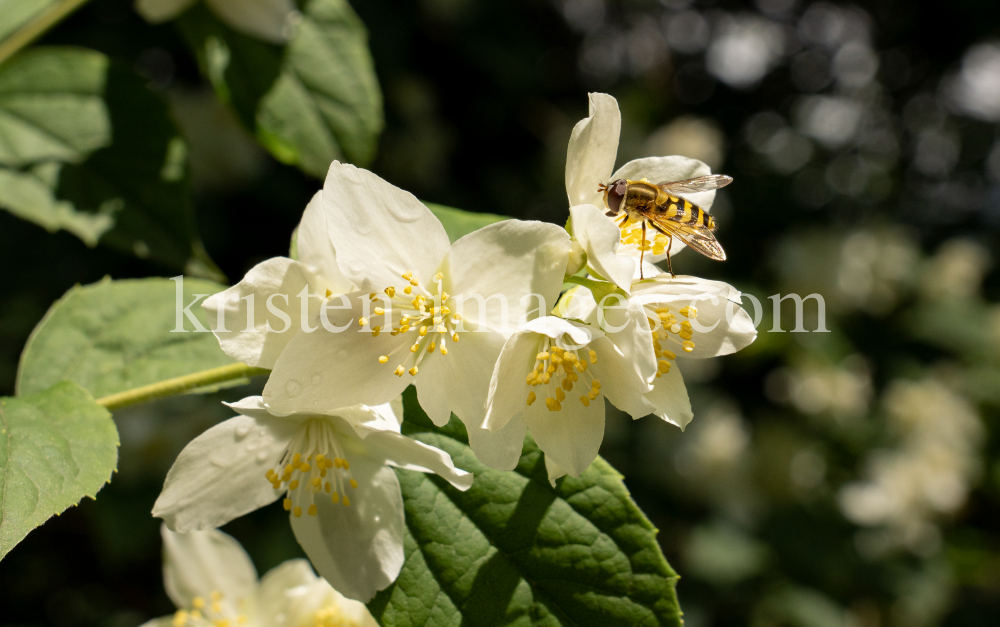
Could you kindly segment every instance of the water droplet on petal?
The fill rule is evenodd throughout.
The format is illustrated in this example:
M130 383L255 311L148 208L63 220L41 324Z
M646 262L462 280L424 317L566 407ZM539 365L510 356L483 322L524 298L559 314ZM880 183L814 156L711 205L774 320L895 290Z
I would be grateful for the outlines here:
M247 435L251 430L253 425L250 423L245 423L238 426L235 431L238 436L242 437Z
M284 387L286 394L291 397L297 396L301 392L302 388L300 384L295 380L290 380L286 382Z
M352 274L361 274L365 269L365 264L360 261L355 260L349 263L349 269Z
M235 460L232 456L221 452L215 452L209 456L209 462L213 465L220 468L227 468L233 465Z
M374 518L374 522L377 523L380 521L380 516L375 516Z
M269 456L269 451L265 449L259 452L258 452L256 457L259 462L263 462L267 460Z

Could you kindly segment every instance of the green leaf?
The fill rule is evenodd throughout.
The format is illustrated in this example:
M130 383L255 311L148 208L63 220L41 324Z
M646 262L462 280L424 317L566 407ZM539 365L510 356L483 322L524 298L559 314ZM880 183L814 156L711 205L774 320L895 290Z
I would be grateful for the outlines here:
M19 396L41 391L62 380L75 381L98 398L176 377L234 363L222 350L212 332L195 332L196 326L177 312L192 303L196 294L206 296L222 291L224 286L205 281L187 278L183 280L183 292L179 302L176 292L177 282L169 279L151 278L138 280L104 281L84 287L74 287L55 303L33 332L21 356L16 390ZM202 328L207 329L211 326L199 301L188 310L196 316ZM173 332L174 328L184 328L186 332ZM177 327L179 314L183 326Z
M118 434L110 413L74 382L61 382L50 389L30 396L0 399L0 559L4 556L33 529L51 517L76 504L85 496L93 497L110 478L117 465Z
M0 206L51 231L68 230L92 247L98 242L188 273L217 278L221 276L197 239L188 181L185 146L169 116L166 104L146 88L142 79L131 71L110 62L103 54L82 48L42 48L26 50L0 67Z
M57 4L59 0L5 0L0 3L0 41L5 39L42 12Z
M452 243L466 235L485 226L508 219L508 217L494 214L472 212L431 203L423 202L442 223L449 238Z
M383 627L461 625L594 625L600 627L682 625L675 590L676 575L666 561L656 541L656 530L633 502L618 473L599 457L580 478L563 478L553 489L548 482L543 456L529 435L518 467L512 472L495 471L480 464L468 446L464 426L454 417L445 428L435 428L419 408L412 386L404 395L405 411L404 434L450 453L457 466L475 473L472 489L462 493L434 475L398 470L406 512L405 563L397 581L369 602L369 609Z
M203 6L196 6L179 19L181 29L197 53L203 69L222 98L231 102L245 124L278 160L293 165L316 177L324 177L333 160L346 160L361 165L370 162L375 155L378 137L384 125L381 94L367 43L367 30L345 0L307 0L302 6L302 17L288 46L275 46L235 31L221 22Z

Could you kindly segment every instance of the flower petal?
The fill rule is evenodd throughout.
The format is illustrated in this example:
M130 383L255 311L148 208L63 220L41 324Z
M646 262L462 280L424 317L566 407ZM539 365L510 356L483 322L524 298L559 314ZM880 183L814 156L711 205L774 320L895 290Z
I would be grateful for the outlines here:
M291 516L291 523L294 534L319 574L348 598L366 602L396 579L404 563L403 544L404 513L400 488L394 471L390 468L359 457L351 467L352 476L358 481L358 487L350 492L351 503L348 507L341 503L333 504L328 498L320 498L317 504L317 515Z
M392 466L409 470L436 474L446 480L459 490L467 490L473 484L473 474L456 468L450 455L441 450L397 433L383 432L373 434L364 440L365 447L372 458L382 460Z
M671 304L673 308L694 307L697 311L696 317L689 320L694 330L693 340L695 345L691 353L681 353L682 357L706 358L734 353L753 342L757 334L750 316L739 305L741 300L739 291L726 283L699 279L692 277L678 277L674 280L666 279L639 284L634 291L632 301L645 304Z
M190 6L194 4L195 0L137 0L135 4L136 11L148 22L155 24L167 21L176 17L182 13Z
M366 294L355 293L344 297L351 300L351 309L338 310L330 309L327 318L331 325L349 327L340 332L330 331L321 326L313 333L298 333L286 347L276 362L263 392L264 402L275 413L313 412L335 414L338 409L360 404L379 405L393 401L409 384L409 375L399 377L392 375L397 363L396 357L384 364L379 362L379 356L400 355L410 356L405 347L413 340L405 334L395 336L382 332L377 338L357 326L357 320L364 315L364 305L369 302ZM378 323L372 317L371 324Z
M172 530L183 532L219 527L233 519L277 500L281 494L265 478L266 470L276 465L281 454L291 441L299 427L298 423L274 418L257 418L246 416L237 416L211 428L188 444L182 451L167 475L163 490L154 505L152 515L163 519Z
M175 533L163 525L161 529L164 558L163 570L164 588L176 607L190 610L194 597L201 597L207 599L212 592L220 592L226 600L234 604L252 597L257 579L257 574L252 562L240 544L232 537L217 530L195 531L188 533Z
M261 578L256 595L256 615L254 623L258 625L280 625L284 616L299 600L296 593L300 591L305 592L308 587L322 581L314 572L308 560L299 558L288 560L270 570Z
M637 419L652 413L655 408L644 400L642 395L651 390L651 386L646 382L652 377L637 360L628 358L607 337L594 339L591 345L599 359L588 367L592 375L601 382L603 393L613 405Z
M638 264L630 256L617 254L621 236L620 230L594 205L579 205L570 208L574 236L587 253L589 265L604 278L611 281L628 293Z
M323 579L312 575L312 580L306 584L284 591L284 604L280 611L269 623L266 617L259 625L282 625L291 626L319 624L331 624L339 619L338 625L357 627L378 627L378 623L373 618L363 603L346 598L338 592ZM312 571L306 560L293 560L285 563L302 562L311 575ZM326 612L328 617L326 621L318 620L317 612Z
M233 28L273 43L284 43L288 38L289 31L286 27L292 14L296 12L292 0L206 0L211 9Z
M573 129L568 146L565 174L566 187L570 205L591 204L600 207L604 207L603 194L597 191L599 184L606 184L616 179L609 177L616 161L621 124L621 117L617 102L613 97L602 93L590 93L589 98L589 116L577 123Z
M329 231L340 267L345 277L365 292L380 292L388 286L403 287L408 283L401 278L402 273L411 272L427 284L437 271L450 247L447 235L439 220L411 194L391 185L371 172L334 161L329 170L323 192Z
M556 486L556 481L567 474L565 470L560 467L547 456L544 456L547 473L550 484L554 489Z
M495 365L491 379L489 393L487 398L486 413L482 426L492 431L500 430L508 424L510 420L524 409L531 387L526 382L526 377L534 368L538 347L539 335L533 331L518 331L508 338ZM549 317L537 319L545 320Z
M572 476L579 476L597 456L604 435L605 411L603 400L599 396L596 402L591 402L586 406L571 394L562 403L562 408L557 411L550 411L541 397L531 407L526 407L521 415L534 439L547 458L551 457L552 461Z
M308 203L296 232L298 259L312 274L317 281L315 286L317 293L328 290L335 294L354 292L356 289L340 270L330 234L326 212L329 206L322 200L323 191L318 191Z
M491 431L484 428L466 424L469 440L469 444L479 461L492 468L500 470L512 470L518 465L523 447L523 442L528 428L521 419L514 419L509 421L507 425L496 431Z
M421 406L436 425L441 426L447 423L453 412L465 425L481 426L485 415L485 409L493 368L504 344L504 337L499 333L491 331L485 332L461 332L459 342L449 344L449 353L443 356L438 352L426 355L420 365L416 383L418 398Z
M571 247L569 234L559 226L533 221L505 220L482 228L459 239L452 247L443 270L446 275L446 289L454 296L464 296L457 311L472 323L467 328L473 329L477 323L508 334L531 313L536 317L549 313L558 297ZM482 305L473 299L474 294L489 299ZM507 316L502 315L503 309L495 298L506 304Z
M280 353L302 327L302 300L297 296L305 288L310 288L312 274L300 263L284 257L277 257L265 261L253 267L240 283L205 300L203 306L208 313L209 323L225 352L236 360L262 368L273 368ZM307 303L317 310L320 303L319 298L309 298ZM253 317L249 316L247 296L253 297ZM273 310L284 313L288 320L283 320ZM247 330L248 324L252 324L252 331Z
M689 397L679 368L674 364L670 371L653 381L653 391L644 395L645 399L655 407L655 414L662 419L683 429L689 424L693 417Z

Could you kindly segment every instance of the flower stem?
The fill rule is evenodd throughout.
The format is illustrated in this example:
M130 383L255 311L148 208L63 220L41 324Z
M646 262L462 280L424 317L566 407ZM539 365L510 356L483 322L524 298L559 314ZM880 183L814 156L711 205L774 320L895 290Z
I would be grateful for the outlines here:
M270 370L253 367L243 363L236 363L162 381L100 398L95 401L110 410L112 410L168 396L179 394L190 390L249 377L268 374Z
M58 3L44 10L26 23L0 44L0 65L18 51L46 32L52 27L89 0L60 0Z

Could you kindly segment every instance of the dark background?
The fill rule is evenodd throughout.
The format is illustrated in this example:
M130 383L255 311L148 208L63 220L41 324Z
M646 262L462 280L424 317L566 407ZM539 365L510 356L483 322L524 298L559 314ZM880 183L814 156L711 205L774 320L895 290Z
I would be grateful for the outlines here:
M732 2L550 0L371 2L354 3L366 26L385 101L386 127L373 171L424 200L467 209L562 223L567 214L562 172L570 129L587 112L587 91L606 91L618 98L624 118L619 162L654 154L688 154L735 178L713 207L729 260L721 264L686 253L675 260L676 271L725 280L763 301L761 335L752 347L730 358L682 364L696 417L685 433L651 418L633 423L610 408L603 454L622 472L633 495L658 528L665 554L682 576L678 591L689 627L736 625L835 627L996 625L1000 614L1000 429L1000 278L993 268L1000 226L1000 53L976 67L969 50L1000 39L1000 4L989 1L838 3L779 0ZM167 469L184 443L229 413L220 403L257 392L259 385L213 396L176 398L114 414L122 439L118 474L96 502L88 500L35 530L0 563L0 620L3 624L128 627L174 611L161 588L158 523L148 515ZM262 259L283 254L307 200L322 184L268 157L215 100L173 24L149 27L124 0L94 0L44 38L42 43L83 45L103 51L147 77L151 90L168 100L191 145L199 227L209 253L232 282ZM18 356L33 326L69 287L101 279L176 274L104 248L89 249L69 233L52 234L0 211L0 394L12 395ZM247 546L261 572L300 552L278 506L241 518L225 528ZM771 333L770 294L823 294L830 333ZM971 98L962 86L978 86L988 97ZM805 328L818 325L810 304ZM794 310L784 309L786 331Z

